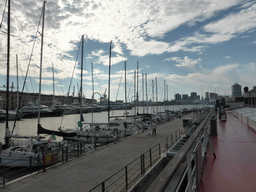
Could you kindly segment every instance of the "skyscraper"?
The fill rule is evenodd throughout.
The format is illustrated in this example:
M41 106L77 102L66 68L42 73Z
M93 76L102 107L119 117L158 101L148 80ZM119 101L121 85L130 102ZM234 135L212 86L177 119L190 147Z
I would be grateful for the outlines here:
M241 85L240 85L236 83L233 85L232 85L231 89L232 87L232 97L241 97L242 96Z

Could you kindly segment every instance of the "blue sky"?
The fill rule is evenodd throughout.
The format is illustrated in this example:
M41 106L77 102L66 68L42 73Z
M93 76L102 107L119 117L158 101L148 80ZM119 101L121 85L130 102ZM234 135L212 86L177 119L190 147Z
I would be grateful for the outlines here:
M103 93L108 84L108 62L110 41L112 41L111 96L111 100L124 99L124 62L127 61L127 79L128 101L133 97L133 75L139 60L139 76L140 98L142 98L142 73L147 74L149 98L152 97L152 80L157 77L158 96L159 100L163 100L164 80L168 86L168 98L172 99L175 93L188 94L194 91L201 95L207 91L225 95L231 95L231 86L235 83L251 88L256 85L255 80L256 65L255 61L256 35L255 31L256 23L256 1L247 0L231 0L227 1L219 0L154 0L140 1L116 0L108 1L54 0L46 3L42 91L52 95L52 74L51 67L54 62L56 94L63 95L67 93L82 35L85 35L84 50L84 95L90 98L92 94L91 71L91 63L93 63L94 69L95 91ZM33 45L42 8L43 1L18 0L12 0L11 36L11 80L16 88L16 53L18 57L20 82L18 87L22 86L24 76ZM38 92L40 43L40 36L38 36L30 67L28 80L25 92ZM6 85L6 33L7 12L3 20L0 35L0 66L0 85ZM80 74L80 53L79 55L72 84L71 94L74 86L77 93ZM4 0L0 1L1 15L4 8Z

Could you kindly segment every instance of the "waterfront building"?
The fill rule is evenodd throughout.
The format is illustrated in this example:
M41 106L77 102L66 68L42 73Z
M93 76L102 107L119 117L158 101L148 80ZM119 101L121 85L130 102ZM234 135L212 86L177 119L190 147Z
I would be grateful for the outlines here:
M205 95L205 100L209 101L210 97L209 96L209 92L206 92Z
M176 101L181 100L181 96L178 92L176 95L175 93L175 99Z
M210 99L212 100L217 99L218 95L219 94L214 93L210 93Z
M236 83L233 85L232 85L231 89L232 87L232 97L241 97L242 96L241 85L240 85Z
M183 100L187 100L189 98L188 95L189 94L183 94L182 97Z
M197 92L191 92L191 99L196 100L197 98Z
M37 93L26 93L24 92L22 96L22 99L20 105L20 109L21 107L29 105L29 102L34 102L34 103L38 102L39 94ZM60 96L56 95L55 98L58 102L69 105L76 101L78 101L79 98L78 97L68 96ZM11 110L15 110L17 106L17 92L11 91L10 90L9 97L10 97L9 102L9 109ZM51 95L41 94L41 104L49 107L52 105L53 101L53 95ZM2 98L0 101L0 109L6 109L6 91L0 90L0 98ZM88 103L92 103L92 99L85 99L85 102ZM21 93L22 92L19 92L19 96Z

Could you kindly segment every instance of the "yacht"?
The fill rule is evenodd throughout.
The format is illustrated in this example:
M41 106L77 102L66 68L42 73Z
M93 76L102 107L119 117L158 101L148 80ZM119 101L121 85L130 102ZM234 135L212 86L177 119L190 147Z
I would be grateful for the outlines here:
M39 105L36 103L30 102L28 106L23 106L20 110L21 113L24 114L23 118L33 118L38 117L38 115ZM48 106L44 105L40 105L40 117L47 117L62 116L64 111L65 110L55 111L51 110Z

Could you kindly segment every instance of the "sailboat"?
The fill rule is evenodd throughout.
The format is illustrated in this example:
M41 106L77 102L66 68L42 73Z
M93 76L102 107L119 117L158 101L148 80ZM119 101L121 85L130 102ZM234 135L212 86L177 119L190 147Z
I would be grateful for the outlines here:
M38 163L40 155L44 152L48 151L51 147L48 143L47 141L41 141L39 136L26 136L14 135L9 129L8 125L9 117L8 113L9 105L8 107L9 101L9 61L10 53L9 55L10 49L10 0L8 0L8 41L7 45L8 48L7 53L8 51L7 58L7 101L6 120L6 124L5 141L4 150L1 150L0 156L1 162L0 161L0 166L4 165L5 166L29 167L38 166ZM27 143L22 141L22 145L11 147L10 146L10 138L28 139ZM44 19L45 7L46 1L44 1L43 8L43 25L44 27ZM41 45L41 52L40 67L42 63L42 51L43 45ZM40 126L40 109L38 112L39 116L38 121L38 126ZM39 96L39 107L40 105L40 99L41 89L40 87ZM41 44L43 41L43 29L44 29L42 26L42 35ZM40 72L40 81L41 79L41 70ZM40 84L41 86L41 81Z

